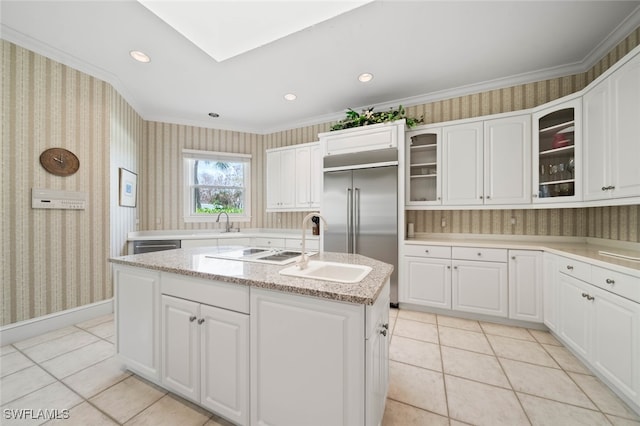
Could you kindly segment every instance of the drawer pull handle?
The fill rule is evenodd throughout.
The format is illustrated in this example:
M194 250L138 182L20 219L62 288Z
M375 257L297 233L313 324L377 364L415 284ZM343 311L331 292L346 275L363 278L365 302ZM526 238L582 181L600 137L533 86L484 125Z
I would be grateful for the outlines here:
M198 324L200 325L204 323L206 321L204 320L206 319L202 318L198 320Z
M609 189L608 187L604 187L604 186L600 189L603 191L605 191Z
M572 270L575 268L571 265L568 265L566 266L567 270Z
M587 300L591 301L595 299L595 298L587 293L582 293L582 297L585 298L587 298Z
M189 321L192 322L196 320L198 318L195 316L190 316Z
M615 284L615 280L608 278L607 277L606 282L607 284L611 284L611 285Z

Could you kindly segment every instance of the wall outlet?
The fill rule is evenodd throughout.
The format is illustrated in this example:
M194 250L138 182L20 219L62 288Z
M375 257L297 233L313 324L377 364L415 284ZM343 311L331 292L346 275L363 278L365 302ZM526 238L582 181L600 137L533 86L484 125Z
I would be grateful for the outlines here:
M515 226L516 224L516 219L515 217L511 217L510 222L512 226Z
M447 223L446 224L446 220L447 219L443 218L441 220L441 227L444 228L446 227Z

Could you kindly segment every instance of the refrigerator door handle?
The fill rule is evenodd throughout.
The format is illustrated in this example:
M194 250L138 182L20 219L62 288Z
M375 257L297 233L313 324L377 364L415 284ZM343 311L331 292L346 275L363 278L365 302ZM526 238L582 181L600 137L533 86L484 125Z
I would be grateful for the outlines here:
M353 225L352 229L353 233L353 253L356 254L358 253L357 248L357 237L359 233L360 219L359 221L360 215L360 188L356 187L354 191Z
M351 238L353 226L352 219L352 192L351 188L346 188L347 198L346 196L347 202L347 206L346 229L346 253L351 253Z

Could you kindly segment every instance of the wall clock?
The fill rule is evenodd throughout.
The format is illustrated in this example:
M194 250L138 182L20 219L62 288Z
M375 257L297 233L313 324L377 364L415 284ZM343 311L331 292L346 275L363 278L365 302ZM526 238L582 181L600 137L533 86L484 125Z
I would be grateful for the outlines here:
M80 164L78 157L70 151L63 148L49 148L40 154L40 164L50 173L60 176L70 176L78 171Z

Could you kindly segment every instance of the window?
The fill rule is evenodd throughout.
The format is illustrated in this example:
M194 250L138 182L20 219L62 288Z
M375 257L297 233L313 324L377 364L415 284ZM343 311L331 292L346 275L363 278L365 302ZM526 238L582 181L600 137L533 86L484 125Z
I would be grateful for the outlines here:
M251 156L247 154L239 154L203 151L189 150L183 150L185 177L185 222L194 222L215 221L220 213L224 212L228 214L231 220L240 221L249 221L251 216L250 207L250 168Z

